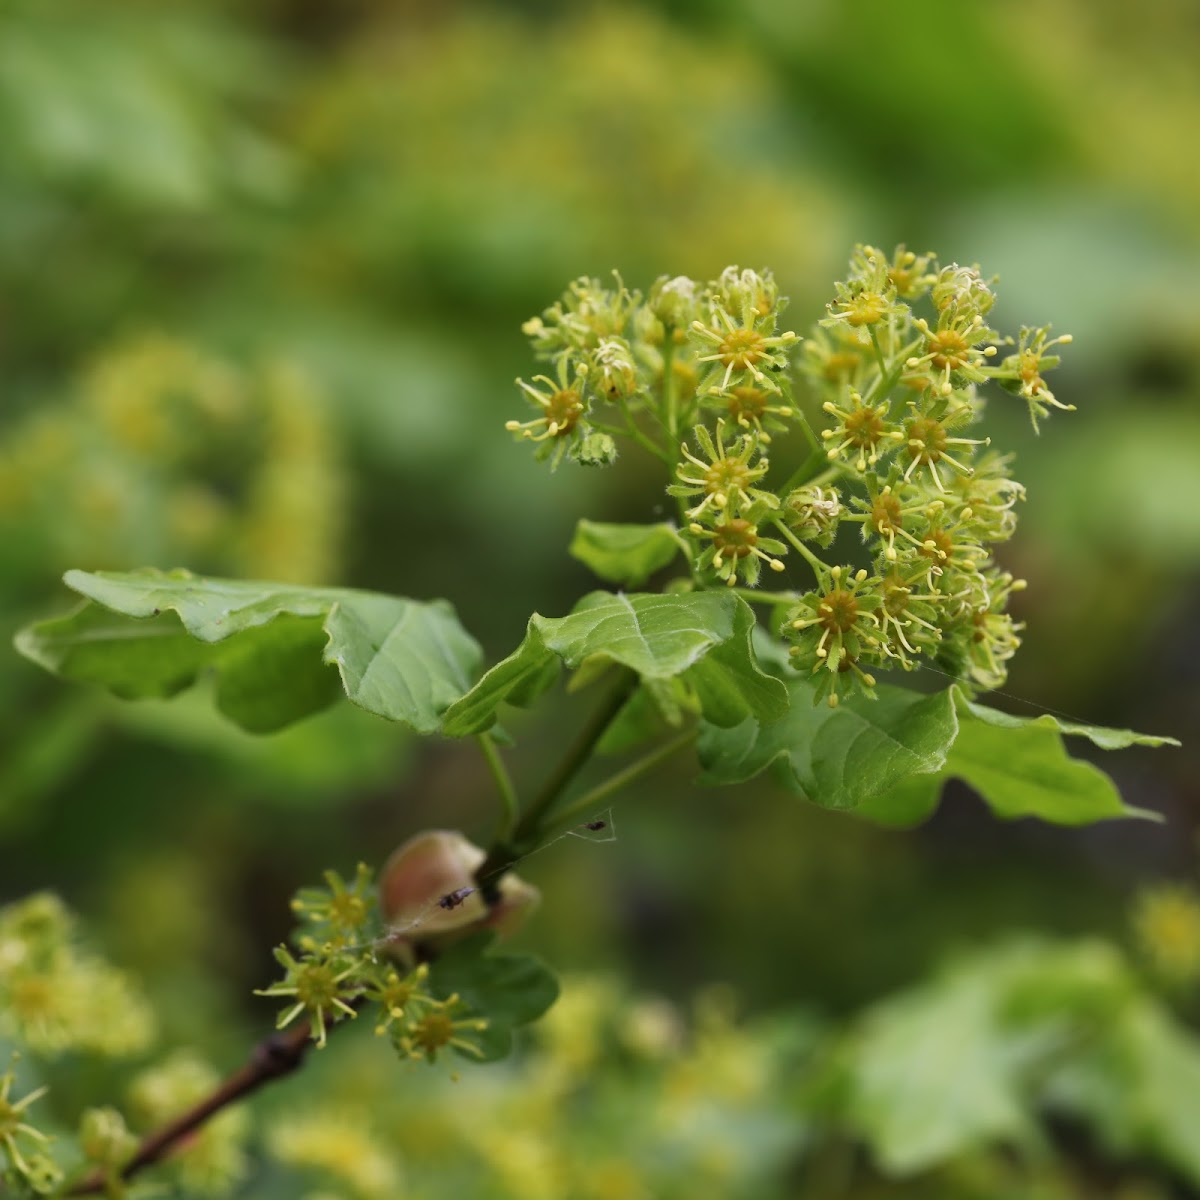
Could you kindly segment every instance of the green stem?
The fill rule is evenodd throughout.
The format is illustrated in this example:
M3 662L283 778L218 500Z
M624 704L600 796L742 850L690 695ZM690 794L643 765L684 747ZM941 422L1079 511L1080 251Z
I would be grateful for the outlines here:
M875 386L863 401L868 404L874 404L879 397L888 397L899 381L911 352L919 347L921 339L917 339L898 352L895 367L889 375L885 370L881 370L881 375Z
M598 421L589 417L589 425L594 429L598 431L603 432L615 437L627 436L630 432L629 427L611 424Z
M826 456L820 441L813 430L806 416L799 406L792 400L792 407L805 437L809 444L813 455L819 455L823 460Z
M516 792L509 774L491 734L486 732L478 735L477 739L496 785L501 802L501 815L495 840L503 843L513 836L518 822L519 810Z
M547 781L521 817L509 837L495 839L484 860L474 872L474 878L490 903L501 876L543 842L545 817L571 781L592 755L601 737L633 693L639 682L637 674L624 669L620 681L610 692L568 749Z
M888 365L878 338L878 335L874 325L869 325L868 330L871 342L873 346L880 369L881 373L881 377L888 375Z
M676 407L676 390L674 386L673 360L674 356L674 326L664 323L662 397L662 410L665 415L665 426L672 449L673 458L672 467L672 477L674 474L674 465L678 457L679 428Z
M671 462L670 452L660 446L650 438L638 427L629 408L627 399L623 396L618 399L619 408L625 423L625 432L651 454L665 462Z
M818 449L808 456L792 474L778 493L781 497L785 498L796 488L804 484L812 482L822 475L821 467L830 470L828 455L823 451Z
M514 830L513 840L518 846L540 835L544 818L557 801L567 786L591 756L601 737L636 689L639 679L633 672L624 671L621 680L612 690L581 731L539 793L530 804Z
M673 365L675 352L674 335L674 326L664 324L662 379L662 410L665 415L665 427L670 449L670 456L668 460L668 485L676 482L680 459L682 434L677 392L675 385ZM686 528L688 521L686 500L682 497L675 497L681 527Z
M771 605L795 603L799 596L798 592L768 592L755 589L735 588L729 590L751 603L755 603Z
M776 519L773 523L786 539L811 565L819 580L828 567L803 544L780 519Z
M698 727L693 727L654 749L616 773L561 809L554 824L546 830L547 836L553 836L570 828L583 817L592 815L597 812L608 798L649 772L680 750L694 742L698 735Z

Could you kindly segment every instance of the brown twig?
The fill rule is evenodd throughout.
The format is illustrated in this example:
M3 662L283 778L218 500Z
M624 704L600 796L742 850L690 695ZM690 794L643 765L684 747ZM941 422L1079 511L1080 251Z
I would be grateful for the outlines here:
M167 1156L176 1145L218 1112L268 1083L293 1071L299 1067L312 1045L310 1024L306 1020L290 1030L272 1035L255 1045L248 1062L192 1108L148 1135L119 1174L122 1179L128 1180L145 1168ZM108 1190L108 1179L103 1172L92 1172L67 1190L68 1197L104 1193Z
M256 1044L248 1062L196 1105L143 1139L134 1156L120 1169L120 1179L127 1180L166 1157L176 1146L218 1112L270 1082L299 1068L311 1046L311 1025L306 1020L285 1033L276 1033ZM638 676L626 671L579 735L516 828L512 840L518 847L538 832L547 813L589 757L598 741L637 687ZM494 844L474 876L485 894L495 886L499 878L522 854L510 844ZM64 1196L102 1195L109 1190L112 1177L101 1171L93 1171L70 1187Z

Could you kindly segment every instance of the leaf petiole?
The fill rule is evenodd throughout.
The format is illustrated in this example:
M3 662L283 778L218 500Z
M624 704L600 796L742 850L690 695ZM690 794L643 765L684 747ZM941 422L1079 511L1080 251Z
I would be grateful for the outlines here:
M607 799L652 770L680 750L694 742L699 732L697 725L647 753L559 810L556 821L546 830L547 837L553 837L577 823L580 818L593 814L602 807Z
M477 735L477 740L495 782L501 803L501 812L495 840L499 842L507 841L514 833L519 817L519 805L514 785L491 734L485 731Z

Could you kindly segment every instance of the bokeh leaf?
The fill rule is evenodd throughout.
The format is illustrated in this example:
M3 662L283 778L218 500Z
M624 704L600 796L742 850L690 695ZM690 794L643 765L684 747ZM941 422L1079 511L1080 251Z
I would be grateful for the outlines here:
M993 1139L1027 1137L1030 1126L1014 1076L1021 1061L1016 1048L997 1030L992 982L986 975L958 974L891 1001L869 1014L854 1053L849 1082L848 1117L855 1131L865 1137L882 1169L889 1174L909 1174Z
M1180 1026L1157 1002L1144 995L1129 1003L1118 1019L1107 1022L1094 1041L1094 1053L1064 1064L1048 1083L1053 1107L1086 1119L1106 1146L1117 1155L1148 1154L1169 1162L1195 1185L1200 1185L1200 1141L1195 1134L1200 1125L1200 1048L1193 1033Z
M98 683L124 698L171 696L191 684L203 670L216 674L216 706L250 732L271 732L329 705L342 687L354 704L426 734L438 729L442 712L469 687L482 653L444 601L424 602L358 591L200 578L185 572L88 573L71 570L64 579L88 601L70 615L27 626L15 640L20 652L63 678Z
M993 1141L1024 1141L1032 1138L1039 1091L1048 1071L1067 1054L1082 1062L1099 1049L1095 1041L1079 1036L1120 1016L1133 987L1127 965L1107 944L1089 941L1062 945L1027 940L993 947L952 964L931 980L871 1009L844 1048L837 1099L841 1117L856 1134L865 1138L883 1171L896 1175L916 1173Z

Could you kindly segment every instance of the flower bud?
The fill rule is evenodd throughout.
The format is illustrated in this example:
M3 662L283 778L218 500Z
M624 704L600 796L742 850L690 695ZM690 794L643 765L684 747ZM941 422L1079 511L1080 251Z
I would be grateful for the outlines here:
M585 435L569 450L570 456L582 466L610 466L616 460L618 452L614 439L609 434L593 432Z
M409 957L414 944L444 944L479 929L494 929L503 934L511 933L541 899L538 890L508 872L498 881L498 901L489 907L473 875L486 857L483 850L455 831L428 831L412 837L392 854L383 870L378 884L382 916L393 931L387 944Z
M931 292L931 298L935 307L940 314L951 308L960 316L986 315L994 305L995 297L987 281L982 278L978 268L952 264L940 270Z
M112 1107L86 1109L82 1116L80 1126L80 1145L85 1155L90 1161L110 1168L119 1166L133 1154L138 1144L138 1139L128 1129L121 1113Z
M738 270L735 266L729 266L721 273L715 290L717 297L728 311L741 315L743 320L766 317L775 310L779 302L778 287L770 271L758 272L751 269Z
M686 330L699 315L695 281L685 276L670 278L664 276L659 278L651 288L647 303L648 310L666 327Z
M593 386L609 400L628 399L637 390L637 373L629 344L623 337L607 337L601 339L592 357L594 369L592 375Z
M830 545L837 530L842 513L842 507L836 489L824 489L815 485L807 485L794 490L786 497L782 515L787 526L803 541L814 541L825 547Z

